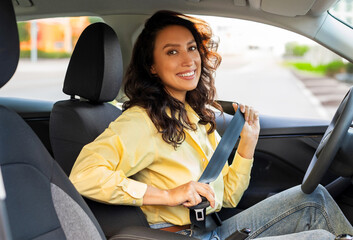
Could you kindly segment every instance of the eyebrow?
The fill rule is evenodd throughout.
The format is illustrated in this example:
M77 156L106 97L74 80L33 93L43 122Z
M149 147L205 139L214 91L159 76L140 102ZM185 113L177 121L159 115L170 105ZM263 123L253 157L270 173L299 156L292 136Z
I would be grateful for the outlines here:
M178 47L181 45L179 44L175 44L170 43L166 44L163 48L164 49L168 47ZM188 42L187 45L189 45L197 42L194 40L192 40Z

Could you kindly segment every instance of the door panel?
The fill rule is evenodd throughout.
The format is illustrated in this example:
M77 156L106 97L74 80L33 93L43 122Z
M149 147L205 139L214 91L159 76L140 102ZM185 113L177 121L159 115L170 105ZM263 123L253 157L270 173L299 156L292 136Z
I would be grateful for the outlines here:
M255 203L264 199L269 196L294 186L301 184L303 178L307 168L318 145L322 135L317 135L307 136L295 136L279 137L275 138L271 137L262 137L259 139L254 158L254 163L251 175L251 179L249 187L245 193L241 203L239 204L239 208L246 209ZM327 185L337 177L329 171L323 179L322 184Z
M272 195L294 186L301 184L303 178L307 168L322 137L330 121L307 119L295 119L278 117L260 116L260 122L261 128L259 140L255 152L254 161L249 188L245 192L241 200L236 209L222 209L220 218L225 219L233 214L243 210ZM222 136L232 116L225 113L217 116L217 129ZM321 184L327 185L338 177L330 171L325 176Z

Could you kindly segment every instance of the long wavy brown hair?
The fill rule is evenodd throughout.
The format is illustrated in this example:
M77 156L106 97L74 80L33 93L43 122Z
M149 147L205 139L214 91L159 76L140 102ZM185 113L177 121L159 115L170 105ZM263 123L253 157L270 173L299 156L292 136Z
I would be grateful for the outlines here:
M151 67L154 62L153 55L156 37L159 32L168 26L177 25L187 28L192 34L196 42L201 58L201 75L197 87L193 90L187 92L185 100L194 110L200 118L200 123L205 125L209 123L208 134L212 133L216 128L215 113L209 108L212 106L222 111L221 106L215 102L215 96L216 92L214 84L214 74L221 61L221 57L216 51L218 44L212 39L213 35L210 27L205 21L176 12L163 10L157 12L146 21L145 25L134 46L131 61L126 72L124 90L129 100L124 103L123 108L125 110L133 106L139 106L144 108L157 129L162 135L163 140L175 148L185 140L185 134L184 129L189 129L196 130L196 127L189 120L187 116L184 103L174 98L168 94L161 80L155 75L151 73Z

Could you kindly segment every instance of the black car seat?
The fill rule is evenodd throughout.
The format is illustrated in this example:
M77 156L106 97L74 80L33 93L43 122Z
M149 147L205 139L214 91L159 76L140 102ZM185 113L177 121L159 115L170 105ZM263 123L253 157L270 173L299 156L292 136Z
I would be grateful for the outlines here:
M6 212L11 236L0 235L4 239L36 239L47 240L58 239L93 240L106 238L103 231L95 217L81 196L76 190L62 169L52 157L37 136L25 121L15 112L0 105L0 167L6 194L5 205L7 209L0 209L1 214ZM0 0L0 88L6 84L12 76L18 64L19 52L19 44L16 20L11 0ZM156 230L140 226L121 229L120 234L113 236L113 239L191 239L181 235ZM120 219L120 223L125 222L124 218L115 216ZM0 217L0 232L2 221L6 218L2 218Z
M67 238L90 239L105 239L104 234L92 213L82 198L77 192L62 170L53 159L37 136L18 114L0 105L0 163L6 194L6 206L11 234L13 239L63 239ZM13 74L18 64L19 52L19 44L16 20L11 0L1 0L0 5L0 87L6 84Z
M22 239L59 240L63 239L76 240L93 240L106 239L102 229L88 206L69 180L61 168L51 156L38 137L18 114L0 105L0 165L6 192L6 198L5 202L8 218L10 232L13 237L7 239ZM158 239L184 240L193 238L181 235L140 226L132 226L119 229L111 238L117 240L126 240L143 239L147 240ZM126 219L114 210L115 218L119 220L119 225L125 225Z
M70 99L57 102L53 107L50 119L50 138L55 160L59 163L67 175L69 175L72 167L83 146L92 141L107 128L110 122L114 121L117 117L121 115L121 110L108 102L113 101L118 94L122 80L123 70L121 52L119 42L117 36L112 28L104 23L94 23L86 28L81 35L76 45L70 60L64 81L63 92L71 97Z
M121 85L123 70L121 52L119 42L116 33L111 27L104 23L94 23L86 28L81 35L76 45L70 60L65 78L63 90L66 94L70 95L70 99L57 102L53 107L50 118L50 137L54 158L64 170L67 175L69 175L72 167L83 146L94 140L113 121L121 114L121 110L110 103L118 94ZM100 203L87 199L87 202L103 228L106 235L111 236L116 234L123 227L132 225L139 226L149 226L143 213L139 207L111 205ZM123 223L118 216L124 216Z

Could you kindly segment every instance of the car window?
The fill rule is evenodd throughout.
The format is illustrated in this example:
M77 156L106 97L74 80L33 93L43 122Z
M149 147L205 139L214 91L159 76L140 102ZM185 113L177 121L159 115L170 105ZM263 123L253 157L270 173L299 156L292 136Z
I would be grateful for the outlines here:
M330 10L329 8L329 13L336 18L348 25L352 27L353 25L353 0L341 0L334 4L333 6Z
M262 114L290 117L309 118L331 119L342 99L352 84L353 65L310 39L283 29L263 24L248 21L213 17L201 17L210 23L213 30L219 40L219 52L222 56L223 60L216 74L217 99L235 101L253 106Z
M33 99L48 100L56 101L69 98L62 92L63 82L71 54L78 39L85 27L94 22L102 22L103 20L98 17L90 17L85 16L81 17L71 17L61 18L41 19L29 21L18 22L18 27L20 42L20 60L16 72L13 77L1 90L1 97L12 97Z
M314 42L297 34L275 27L249 21L224 18L199 16L209 22L219 43L218 50L223 59L219 69L216 74L217 99L235 101L253 106L262 114L289 117L331 119L337 107L353 81L353 68L352 64ZM17 70L12 80L1 89L1 97L16 97L56 101L69 98L62 92L62 86L70 56L77 40L84 28L91 23L103 20L96 17L65 18L45 19L18 23L20 39L21 57ZM32 42L32 36L37 37Z

